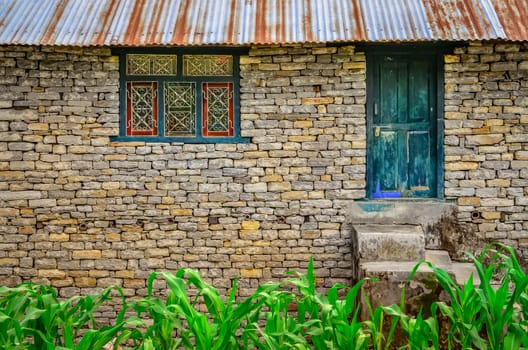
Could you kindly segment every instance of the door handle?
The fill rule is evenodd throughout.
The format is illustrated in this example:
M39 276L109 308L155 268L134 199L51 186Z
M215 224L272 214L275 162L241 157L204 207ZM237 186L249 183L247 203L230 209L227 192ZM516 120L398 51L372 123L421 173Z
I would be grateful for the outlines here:
M375 137L379 137L380 135L380 127L378 126L379 127L375 127L375 132L374 130Z
M378 113L378 106L377 102L374 102L374 115L377 115Z

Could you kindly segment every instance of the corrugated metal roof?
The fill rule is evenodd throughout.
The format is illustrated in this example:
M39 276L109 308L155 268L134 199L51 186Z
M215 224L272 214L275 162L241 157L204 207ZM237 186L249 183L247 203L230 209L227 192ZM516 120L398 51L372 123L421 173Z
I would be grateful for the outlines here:
M388 41L485 40L500 39L521 41L528 40L528 0L0 0L0 44L93 46L91 45L120 46L194 45L236 45L309 42L364 41L379 42Z

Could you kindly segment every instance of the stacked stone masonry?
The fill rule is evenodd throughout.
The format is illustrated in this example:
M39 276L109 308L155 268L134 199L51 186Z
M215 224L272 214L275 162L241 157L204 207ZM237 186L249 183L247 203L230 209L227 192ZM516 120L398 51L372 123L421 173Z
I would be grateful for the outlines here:
M120 285L128 296L146 295L146 280L151 272L189 267L196 269L223 293L230 288L235 277L239 275L239 296L248 295L261 281L282 278L287 270L305 268L313 255L321 285L329 286L337 282L349 283L351 274L350 234L344 224L347 201L365 196L365 56L349 47L305 46L251 48L248 55L241 58L241 133L249 142L236 144L205 144L112 142L111 137L119 134L119 79L118 58L105 48L0 47L0 283L11 285L30 279L58 287L62 297L93 292L109 285Z
M485 240L498 240L515 246L526 254L528 246L528 45L524 43L484 43L476 42L455 50L452 55L445 56L445 196L457 200L459 221L470 224Z
M349 284L352 270L351 237L346 215L349 202L366 196L366 56L351 46L303 45L253 47L240 60L241 133L248 143L226 144L206 144L115 142L110 138L119 134L119 61L109 48L85 48L0 46L0 285L14 285L26 279L55 285L63 297L94 292L109 285L120 285L128 296L146 295L146 280L151 272L190 267L198 270L223 293L239 275L239 296L248 295L261 282L282 278L288 269L303 270L313 256L320 286L327 287L337 282ZM458 201L459 220L472 226L487 238L501 240L520 248L528 248L528 44L471 43L445 56L445 198Z

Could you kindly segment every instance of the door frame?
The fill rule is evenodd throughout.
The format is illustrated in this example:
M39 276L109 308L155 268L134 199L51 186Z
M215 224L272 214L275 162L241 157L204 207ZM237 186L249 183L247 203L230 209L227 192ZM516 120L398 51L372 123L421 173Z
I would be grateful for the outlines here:
M373 69L374 57L382 55L411 56L415 55L426 56L430 56L434 61L433 66L436 73L436 128L437 132L436 143L436 196L431 199L443 199L444 179L443 180L444 168L444 154L443 150L444 132L444 62L443 55L452 51L454 45L414 44L400 44L396 45L371 45L365 47L366 57L366 84L367 88L366 93L366 141L367 146L366 183L366 194L367 198L372 199L372 194L375 190L372 183L373 174L371 165L373 161L371 142L373 135L370 125L374 116L374 106L375 86ZM412 199L420 199L418 196Z

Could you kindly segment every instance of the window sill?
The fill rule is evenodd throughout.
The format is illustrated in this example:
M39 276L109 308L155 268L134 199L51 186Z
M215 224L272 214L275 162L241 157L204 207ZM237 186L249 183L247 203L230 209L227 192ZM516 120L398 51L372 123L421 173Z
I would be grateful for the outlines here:
M250 139L238 136L232 137L195 137L191 138L179 137L138 136L114 136L110 138L110 142L133 142L156 143L171 143L194 144L212 144L216 143L227 144L233 144L237 143L242 144L248 144Z

